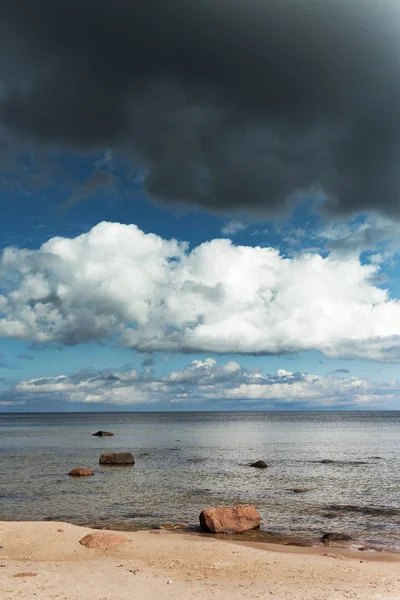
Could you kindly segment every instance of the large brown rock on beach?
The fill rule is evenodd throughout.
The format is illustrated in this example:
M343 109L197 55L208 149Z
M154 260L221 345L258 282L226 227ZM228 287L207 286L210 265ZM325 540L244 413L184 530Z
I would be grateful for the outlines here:
M215 533L239 533L260 527L260 515L256 508L252 506L238 505L240 506L229 507L223 506L205 509L200 513L200 524L203 530Z
M90 469L82 467L79 467L72 470L67 474L74 477L78 477L93 476L95 472Z
M129 452L114 453L110 452L104 452L100 457L99 464L108 465L133 465L135 462L134 456Z
M100 549L108 549L127 542L130 541L128 537L121 535L109 533L90 533L83 537L79 542L82 545L89 548Z

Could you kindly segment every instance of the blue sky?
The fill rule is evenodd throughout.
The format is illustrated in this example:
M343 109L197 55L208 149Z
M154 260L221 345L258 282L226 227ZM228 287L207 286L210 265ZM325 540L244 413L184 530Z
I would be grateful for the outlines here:
M1 37L0 108L0 410L53 410L256 409L400 408L397 366L400 360L400 222L399 218L400 60L399 48L400 4L397 0L364 3L362 11L358 2L302 3L237 1L234 7L220 0L193 2L169 1L167 10L149 10L149 3L116 0L100 11L91 0L76 2L45 1L40 14L32 0L21 0L1 6L1 22L7 35Z
M334 352L319 351L312 342L309 348L266 352L248 347L243 354L225 344L223 351L151 348L146 352L121 342L117 335L100 336L71 345L61 337L42 342L36 334L12 334L4 331L0 341L0 410L148 410L289 409L372 408L399 409L400 405L397 349L391 359L368 350L369 339L358 341L365 349L361 352L342 349L340 342ZM86 159L62 159L63 176L50 178L42 188L23 184L2 189L2 218L0 222L0 240L3 251L11 247L37 252L41 245L56 237L73 239L92 230L98 223L105 222L136 226L146 235L152 233L165 240L175 239L189 244L187 252L215 239L231 239L234 247L275 248L283 258L297 259L305 253L338 259L343 269L354 260L360 265L380 264L372 285L377 289L386 289L392 298L399 297L400 268L398 263L397 222L367 214L349 219L327 219L320 216L310 200L304 197L290 214L262 220L242 213L224 215L198 210L166 207L148 199L139 177L133 175L129 179L113 165L116 180L111 187L101 185L88 193L85 184L99 168L99 159ZM133 374L134 378L124 383L123 398L114 395L115 388L91 395L89 382L111 373ZM6 296L16 285L11 270L3 264L2 291ZM314 377L316 390L305 390L304 377ZM65 376L69 382L64 391L59 389L59 376ZM298 391L294 390L294 379L280 373L290 373L301 383ZM222 383L214 383L219 368L225 373ZM71 389L84 390L71 402ZM174 387L169 379L173 373L181 388ZM201 382L206 368L209 380L205 388ZM225 367L235 363L234 378ZM157 386L157 402L150 397ZM260 380L264 386L261 392L255 386ZM24 278L21 265L17 277ZM246 272L241 283L246 286ZM188 368L192 377L188 384ZM307 275L303 285L307 289Z

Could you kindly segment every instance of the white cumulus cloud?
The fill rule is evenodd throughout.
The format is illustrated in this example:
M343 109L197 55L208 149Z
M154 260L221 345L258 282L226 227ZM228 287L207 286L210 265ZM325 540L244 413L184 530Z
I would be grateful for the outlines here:
M234 235L241 231L242 231L247 228L247 225L238 220L231 220L221 229L221 233L224 235L229 236Z
M0 264L0 336L73 345L87 341L115 338L127 346L144 352L163 351L266 354L318 349L327 356L395 361L400 360L400 302L375 284L381 267L376 263L363 265L357 257L332 254L325 258L317 253L301 254L290 258L282 256L276 249L236 245L227 239L216 239L189 250L187 244L143 232L135 226L104 222L76 238L52 238L35 251L7 247L2 253Z
M163 406L195 403L210 408L235 405L245 408L288 408L293 405L309 408L346 407L393 408L400 399L400 386L398 382L375 383L366 379L343 375L316 375L304 373L294 373L281 369L275 374L265 374L259 369L245 368L235 361L229 361L219 366L213 357L202 360L194 360L183 368L157 377L150 368L140 372L133 370L86 370L67 376L45 377L21 381L11 387L0 392L0 405L24 404L28 406L37 401L47 402L53 406L59 402L93 404L130 405L134 406L163 404Z

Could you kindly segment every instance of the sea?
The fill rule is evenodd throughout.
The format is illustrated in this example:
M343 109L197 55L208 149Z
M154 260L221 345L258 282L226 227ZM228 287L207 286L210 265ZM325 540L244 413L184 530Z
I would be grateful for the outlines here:
M272 541L317 543L325 533L342 533L350 536L355 547L370 547L400 551L400 412L358 412L169 412L0 414L0 520L58 520L95 527L128 530L156 528L166 524L184 523L195 532L201 510L211 506L253 504L261 512L262 522L258 537ZM133 467L99 466L99 455L105 451L131 451L136 461ZM67 475L70 470L79 466L93 468L95 476L87 478L74 478ZM250 467L249 462L265 460L269 468L261 470ZM113 438L92 436L98 429L114 432Z

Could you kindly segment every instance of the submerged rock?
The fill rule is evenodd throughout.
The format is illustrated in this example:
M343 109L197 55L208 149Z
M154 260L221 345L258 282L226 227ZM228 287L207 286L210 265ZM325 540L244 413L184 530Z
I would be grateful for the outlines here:
M308 492L309 490L305 488L295 488L291 490L292 492L297 494L304 493Z
M322 543L327 543L333 541L351 541L353 537L343 533L332 532L324 534L321 538Z
M201 527L204 531L216 533L239 533L250 530L259 528L260 524L260 514L255 507L242 505L231 507L223 506L205 509L201 513L199 518Z
M319 462L322 464L331 464L335 462L334 460L330 459L324 459Z
M90 533L83 537L79 542L82 545L89 548L104 549L108 549L127 542L130 541L128 537L122 535L105 533Z
M103 431L101 430L91 435L101 437L114 436L114 433L106 431Z
M258 460L248 465L255 468L264 469L268 467L268 466L265 461L261 460Z
M72 470L68 473L69 476L78 477L93 476L95 472L90 469L82 467L79 467Z
M327 507L330 511L347 512L351 512L365 514L375 516L395 516L400 515L400 509L396 508L388 507L360 506L356 505L346 505L334 504Z
M114 453L110 452L104 452L100 457L99 464L108 465L133 465L135 462L134 456L129 452Z

